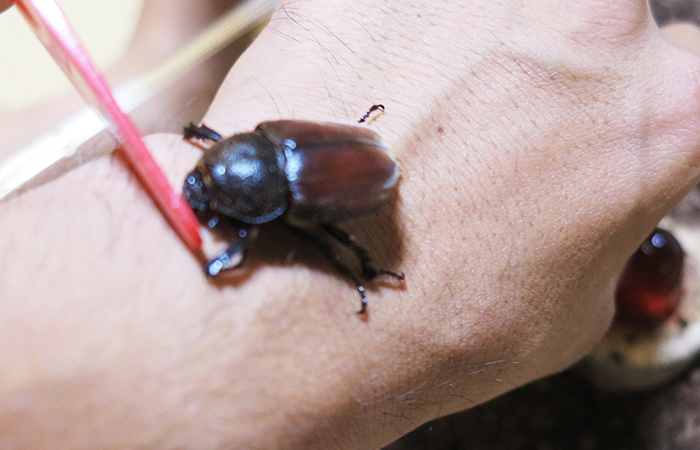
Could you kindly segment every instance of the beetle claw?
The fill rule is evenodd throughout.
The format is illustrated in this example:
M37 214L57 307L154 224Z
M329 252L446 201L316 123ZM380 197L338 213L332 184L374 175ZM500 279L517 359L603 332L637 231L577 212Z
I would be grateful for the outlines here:
M363 315L366 313L368 301L367 297L365 295L365 289L362 285L358 285L358 290L360 294L361 298L361 309L356 313L359 315Z

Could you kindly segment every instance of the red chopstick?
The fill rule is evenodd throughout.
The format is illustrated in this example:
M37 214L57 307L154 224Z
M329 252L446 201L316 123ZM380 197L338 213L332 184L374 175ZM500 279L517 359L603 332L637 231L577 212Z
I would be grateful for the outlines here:
M183 196L176 193L146 147L140 132L133 122L118 106L109 87L82 45L61 10L54 0L12 0L21 12L35 33L57 63L87 102L92 106L107 123L109 131L119 143L129 165L160 209L172 227L187 247L195 253L200 253L202 242L199 230L199 223Z

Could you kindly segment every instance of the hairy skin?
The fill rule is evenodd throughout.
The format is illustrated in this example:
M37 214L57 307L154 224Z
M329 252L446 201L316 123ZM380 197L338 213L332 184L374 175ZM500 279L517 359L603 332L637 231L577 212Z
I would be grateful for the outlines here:
M312 261L271 249L272 264L252 252L251 269L232 282L208 283L195 259L183 247L117 157L98 160L0 206L0 287L0 441L9 448L378 449L427 420L479 404L512 388L567 367L584 355L604 332L612 316L611 279L659 219L698 181L700 114L698 60L663 41L641 0L609 0L460 2L437 0L419 9L400 1L285 1L264 32L232 70L203 121L224 135L252 129L259 121L280 118L352 121L374 103L384 103L388 112L372 123L401 163L402 177L395 207L347 225L378 257L378 263L406 272L406 287L381 286L369 291L369 317L357 318L357 295L352 286ZM153 135L147 140L178 186L199 156L199 150L171 135Z

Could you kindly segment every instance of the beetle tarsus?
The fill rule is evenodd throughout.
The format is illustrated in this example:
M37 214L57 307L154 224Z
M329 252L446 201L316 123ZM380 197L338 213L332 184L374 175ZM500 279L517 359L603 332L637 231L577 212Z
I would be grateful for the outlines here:
M373 112L378 111L384 112L386 110L385 109L384 105L380 104L376 104L369 108L369 110L356 122L359 123L357 124L366 122L368 118L369 119Z
M358 288L361 298L361 307L359 311L357 311L358 316L359 315L364 315L366 312L368 301L366 297L364 291L365 293L364 287L360 285Z
M197 139L207 141L219 141L223 139L223 138L219 133L215 131L203 124L200 127L193 123L191 123L186 127L184 129L184 134L183 139L188 140Z
M373 266L371 258L365 248L361 246L354 236L348 233L332 224L326 223L321 225L324 230L340 243L350 249L356 254L361 266L361 278L366 281L371 281L381 275L385 275L393 277L400 281L404 281L406 276L401 272L395 272Z
M402 272L395 272L383 269L379 269L373 268L375 272L372 279L377 277L378 276L385 275L390 276L394 278L399 281L405 281L405 274Z
M239 233L239 238L232 242L226 250L213 259L207 262L204 267L206 275L213 277L218 275L223 271L231 269L241 265L245 256L245 251L248 240L249 233Z

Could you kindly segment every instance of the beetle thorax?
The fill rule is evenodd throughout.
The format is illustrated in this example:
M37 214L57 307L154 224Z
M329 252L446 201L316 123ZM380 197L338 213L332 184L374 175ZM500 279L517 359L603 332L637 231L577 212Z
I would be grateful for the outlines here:
M203 183L209 197L209 208L214 211L246 223L255 224L267 222L280 216L287 208L287 183L284 167L284 155L264 137L257 133L246 133L235 135L216 144L204 154L197 167L203 176Z

